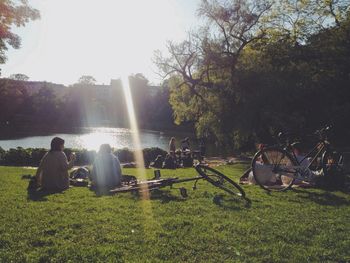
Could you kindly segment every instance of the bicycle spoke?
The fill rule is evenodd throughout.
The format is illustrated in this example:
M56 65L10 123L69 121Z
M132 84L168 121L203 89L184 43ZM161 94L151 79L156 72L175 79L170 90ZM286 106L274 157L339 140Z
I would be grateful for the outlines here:
M198 173L205 179L213 185L233 195L237 195L243 197L244 199L245 195L245 194L242 188L237 184L229 178L218 171L212 168L201 165L197 165L195 168Z
M284 150L277 148L265 148L257 153L254 158L252 162L252 169L254 178L257 184L266 190L284 190L291 186L294 180L296 170L291 159ZM268 157L269 163L267 164L264 162L262 156Z

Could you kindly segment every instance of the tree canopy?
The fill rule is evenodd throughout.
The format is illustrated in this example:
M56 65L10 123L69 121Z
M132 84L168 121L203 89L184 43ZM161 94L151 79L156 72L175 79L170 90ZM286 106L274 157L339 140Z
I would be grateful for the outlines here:
M169 56L163 56L159 51L156 55L155 61L164 77L168 79L171 91L170 100L177 123L194 122L198 136L210 134L215 140L230 147L241 148L247 143L268 140L277 129L312 129L326 122L335 122L342 127L349 108L349 89L345 83L349 83L349 6L350 0L309 0L305 1L289 0L278 1L242 0L223 1L219 0L203 0L198 9L198 15L207 19L207 24L195 32L190 33L187 40L179 43L167 42Z
M30 78L26 75L21 73L18 73L10 75L10 77L8 78L15 80L28 81L29 79Z
M96 79L92 76L88 75L84 75L80 77L78 81L78 84L89 85L94 85L96 83Z
M20 27L25 26L29 21L34 20L40 18L40 14L38 10L33 8L29 5L27 0L16 1L8 0L1 0L0 3L0 64L5 63L6 59L5 53L9 46L10 46L16 49L20 47L21 41L20 37L17 34L13 33L13 26Z

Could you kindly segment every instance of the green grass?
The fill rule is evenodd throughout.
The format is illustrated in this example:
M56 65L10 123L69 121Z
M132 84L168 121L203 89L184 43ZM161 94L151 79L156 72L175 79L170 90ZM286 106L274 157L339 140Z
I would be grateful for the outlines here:
M61 194L48 195L40 201L29 200L26 190L29 181L20 177L24 174L34 174L35 170L7 167L0 167L0 262L159 262L163 261L174 262L344 262L350 262L350 195L339 192L331 192L315 189L301 189L269 195L257 186L243 186L251 201L251 205L223 194L223 199L217 198L223 192L204 181L199 182L197 191L191 191L192 183L181 184L187 187L189 196L186 200L181 197L178 190L165 188L151 196L151 200L143 201L138 197L129 193L98 197L87 188L74 187ZM244 167L239 165L219 167L220 171L237 181ZM175 171L162 170L162 177L170 176L187 177L195 175L194 169L179 169ZM124 169L125 174L135 174L135 169ZM153 170L147 170L149 178L153 174Z

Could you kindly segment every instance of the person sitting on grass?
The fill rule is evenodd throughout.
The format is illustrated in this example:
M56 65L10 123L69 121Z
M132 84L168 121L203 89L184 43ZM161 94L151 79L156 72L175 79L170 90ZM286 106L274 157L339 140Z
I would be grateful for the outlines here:
M122 175L121 166L118 158L112 153L112 147L108 144L102 144L97 155L96 159L94 160L91 178L93 188L99 191L109 190L121 185L121 179Z
M176 163L173 157L171 156L173 155L167 154L165 158L164 163L162 168L167 169L176 169Z
M311 182L314 178L314 174L315 175L309 168L310 164L310 160L309 159L305 157L305 155L302 150L302 144L299 142L294 142L292 145L292 149L295 156L297 160L301 167L304 167L304 175L306 175ZM306 183L301 179L296 179L294 182L295 185L306 185L312 183L310 182Z
M181 143L181 147L183 152L188 151L190 151L190 146L189 137L186 137Z
M62 191L69 188L69 177L68 170L72 168L74 164L75 159L75 155L72 153L70 156L70 160L68 163L67 157L63 151L65 142L62 138L56 137L51 140L51 148L49 152L45 154L41 161L36 173L36 178L37 186L41 186L42 190L55 191Z
M164 159L162 155L158 155L155 160L151 163L151 167L156 168L162 168L163 166Z

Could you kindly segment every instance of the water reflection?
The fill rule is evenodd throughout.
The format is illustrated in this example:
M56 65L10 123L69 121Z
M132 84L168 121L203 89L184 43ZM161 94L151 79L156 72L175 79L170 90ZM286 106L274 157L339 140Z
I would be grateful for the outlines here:
M101 127L97 128L86 128L82 134L64 134L64 133L41 136L32 136L18 139L6 140L0 140L0 148L6 149L19 147L28 148L49 148L51 139L55 136L64 138L66 147L79 149L98 150L100 145L104 143L108 143L114 148L122 148L126 147L131 149L135 148L132 141L132 133L130 129L122 128L116 128ZM151 147L159 147L167 151L169 140L175 134L145 130L140 130L140 140L142 148ZM187 135L179 135L174 137L176 137L179 148L180 146L180 140Z
M101 144L105 144L106 143L110 145L115 148L122 148L126 147L131 148L131 132L127 129L123 129L103 128L99 129L95 128L91 133L81 135L76 137L73 144L79 146L76 148L84 148L90 150L98 150Z

